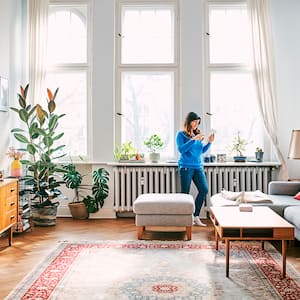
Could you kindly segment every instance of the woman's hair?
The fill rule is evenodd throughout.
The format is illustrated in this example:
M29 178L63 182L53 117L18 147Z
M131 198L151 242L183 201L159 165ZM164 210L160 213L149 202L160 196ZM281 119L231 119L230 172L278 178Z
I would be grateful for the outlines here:
M191 138L194 135L196 135L200 133L200 129L198 128L197 128L194 130L192 130L191 126L191 122L195 120L199 120L199 124L201 122L201 118L195 113L193 112L189 112L186 116L183 126L183 130L186 135Z

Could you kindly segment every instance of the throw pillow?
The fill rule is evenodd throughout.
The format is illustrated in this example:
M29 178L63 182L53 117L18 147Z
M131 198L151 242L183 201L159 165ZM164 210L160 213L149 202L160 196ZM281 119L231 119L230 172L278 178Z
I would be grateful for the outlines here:
M300 192L299 192L293 197L297 200L300 200Z

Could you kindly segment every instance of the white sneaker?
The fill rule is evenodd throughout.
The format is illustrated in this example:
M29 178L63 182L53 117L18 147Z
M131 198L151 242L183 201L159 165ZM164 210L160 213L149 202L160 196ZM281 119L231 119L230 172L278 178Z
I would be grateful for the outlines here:
M194 220L193 224L199 226L203 226L204 227L208 225L204 223L200 220L199 216L194 216Z

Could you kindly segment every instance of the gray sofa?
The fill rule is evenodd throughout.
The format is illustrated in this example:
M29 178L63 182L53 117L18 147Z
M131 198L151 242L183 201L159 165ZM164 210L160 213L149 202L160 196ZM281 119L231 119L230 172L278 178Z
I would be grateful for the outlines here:
M268 197L273 203L251 203L252 205L256 205L267 206L283 217L289 222L295 226L295 238L300 241L300 201L293 198L300 190L300 181L271 181L268 186ZM229 206L240 205L237 201L232 200L224 199L220 193L214 195L210 198L208 202L208 206Z

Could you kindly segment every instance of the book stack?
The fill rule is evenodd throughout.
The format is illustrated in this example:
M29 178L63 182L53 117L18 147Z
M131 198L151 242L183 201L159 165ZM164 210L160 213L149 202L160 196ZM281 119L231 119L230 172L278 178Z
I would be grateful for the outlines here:
M252 212L253 210L253 208L251 204L248 204L244 203L239 205L239 210L242 212Z

